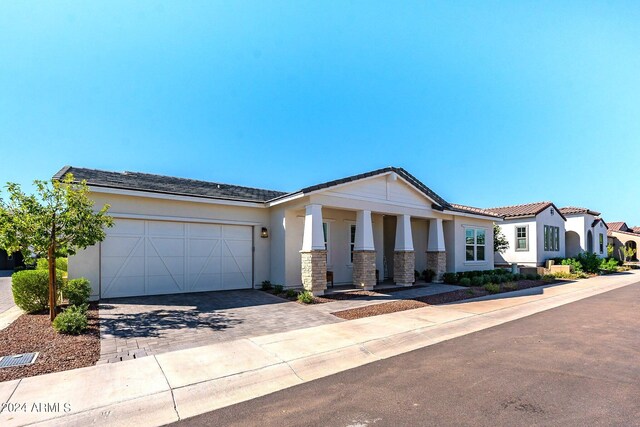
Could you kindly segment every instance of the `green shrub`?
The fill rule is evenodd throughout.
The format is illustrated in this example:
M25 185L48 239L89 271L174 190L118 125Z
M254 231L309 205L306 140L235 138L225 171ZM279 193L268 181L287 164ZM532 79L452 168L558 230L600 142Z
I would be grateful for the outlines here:
M531 274L526 274L526 280L537 280L537 276L538 275L534 274L529 273Z
M88 328L88 322L86 312L88 307L86 304L79 306L71 305L56 317L53 322L53 327L58 333L73 334L79 334Z
M416 270L414 270L414 277L415 281L419 280L421 276L420 272Z
M514 279L517 280L526 280L526 275L522 274L523 273L518 273Z
M459 285L467 287L471 286L472 283L472 279L467 278L463 278L459 281Z
M449 272L443 274L443 279L444 283L449 284L454 284L458 281L456 273L449 273Z
M278 294L282 293L284 289L284 286L279 284L275 285L273 287L275 293Z
M479 287L483 285L484 284L483 277L486 277L484 276L476 276L470 279L467 278L466 280L470 280L471 287L472 286Z
M27 312L34 312L43 310L48 307L49 293L49 274L47 270L24 270L12 274L12 291L14 300L17 306ZM57 270L57 278L56 282L59 290L63 285L62 272Z
M63 297L69 300L70 305L79 306L88 302L89 297L91 293L91 286L89 280L85 278L76 278L68 281L62 288L62 293Z
M483 286L483 288L487 291L492 294L495 294L500 292L500 286L497 284L492 283L488 283Z
M492 270L494 271L492 272L498 275L502 275L510 273L509 272L509 270L499 268L499 269Z
M502 274L498 275L496 275L494 276L495 280L495 283L501 284L506 282L506 275Z
M422 272L422 275L425 282L430 283L431 283L436 275L436 273L434 270L430 269L427 269Z
M69 271L68 270L68 259L66 258L56 258L55 264L57 270L61 270L65 272ZM48 270L48 260L45 258L39 258L36 263L36 269L39 270Z
M272 289L272 285L270 281L266 280L261 283L261 288L263 291L267 291Z
M586 253L586 252L578 255L575 259L577 261L581 264L582 270L588 273L597 273L599 269L601 261L596 254L592 253Z
M618 265L618 261L612 258L607 259L609 260L604 259L601 261L600 268L602 270L609 272L617 271Z
M298 292L294 289L288 289L286 292L286 297L288 298L292 298L297 297Z
M572 258L566 258L568 259L564 259L561 261L561 265L566 265L570 266L571 271L576 273L581 272L583 271L583 267L581 263L577 260Z
M302 303L306 304L310 304L314 302L314 298L311 292L305 290L305 291L302 292L298 294L297 300Z
M556 280L556 276L552 274L547 274L543 276L542 275L542 280L546 282L553 282ZM556 274L558 274L557 272Z

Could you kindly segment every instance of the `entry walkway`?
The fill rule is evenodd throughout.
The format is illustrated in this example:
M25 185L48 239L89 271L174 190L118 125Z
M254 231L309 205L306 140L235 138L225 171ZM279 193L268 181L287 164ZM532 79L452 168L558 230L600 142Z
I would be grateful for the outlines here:
M254 398L309 381L501 324L639 282L640 272L631 272L552 286L535 288L442 306L433 306L350 321L341 322L257 337L247 338L113 364L108 364L0 383L0 401L9 403L32 402L51 402L50 390L55 389L60 405L59 411L3 412L0 416L0 426L21 425L46 421L45 425L127 424L145 426L161 425Z

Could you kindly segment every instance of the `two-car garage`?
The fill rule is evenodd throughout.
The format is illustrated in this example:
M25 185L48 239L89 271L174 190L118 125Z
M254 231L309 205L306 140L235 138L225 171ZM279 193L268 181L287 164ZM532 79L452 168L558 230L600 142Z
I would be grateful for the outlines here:
M187 222L128 219L118 218L113 228L107 229L107 236L100 246L100 298L106 298L222 290L252 288L253 279L253 226Z

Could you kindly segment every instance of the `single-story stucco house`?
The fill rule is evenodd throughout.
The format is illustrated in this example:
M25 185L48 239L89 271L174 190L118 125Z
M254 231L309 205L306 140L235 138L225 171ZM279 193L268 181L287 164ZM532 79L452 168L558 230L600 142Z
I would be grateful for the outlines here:
M565 237L566 257L574 257L583 252L594 253L601 258L607 258L607 235L608 227L604 220L600 217L600 213L590 209L579 207L564 207L559 210L567 219L565 226L566 232Z
M509 248L503 253L496 253L496 265L518 264L527 267L533 267L542 266L549 258L565 257L565 224L567 219L552 202L545 201L504 207L486 208L485 210L496 214L503 218L503 222L499 227L509 243Z
M282 192L133 172L110 172L66 166L55 175L56 180L71 172L77 181L86 180L97 209L108 203L115 223L101 243L81 251L69 259L69 277L87 277L92 282L92 299L249 288L258 287L265 280L290 287L302 287L321 295L327 287L327 271L331 272L335 283L347 283L370 290L378 280L390 279L403 286L414 283L414 270L432 269L439 277L446 271L486 270L494 267L492 226L499 216L481 210L450 204L402 168L389 167L312 186L293 192Z
M608 222L608 243L614 247L613 256L622 261L623 255L621 249L624 246L634 249L636 252L628 261L638 261L638 248L640 248L640 228L636 227L629 227L626 222L619 221L615 222Z

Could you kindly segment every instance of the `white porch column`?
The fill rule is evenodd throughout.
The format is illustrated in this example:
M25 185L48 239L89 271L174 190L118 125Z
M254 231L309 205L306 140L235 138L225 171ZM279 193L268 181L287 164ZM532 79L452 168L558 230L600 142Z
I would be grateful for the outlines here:
M313 204L305 206L306 212L305 214L304 229L302 251L321 250L325 250L322 211L322 206L317 204Z
M415 254L414 250L411 226L411 219L410 215L398 215L397 219L394 254L394 280L397 285L410 286L415 282Z
M301 274L303 287L315 295L323 295L326 288L326 261L327 253L325 248L322 213L322 206L317 204L306 205L306 207L301 255Z
M434 280L439 281L442 279L442 275L446 272L446 252L443 225L443 220L439 218L436 218L429 220L429 231L427 249L427 267L436 273Z
M356 213L356 226L353 256L353 280L354 286L362 288L366 290L372 290L376 282L376 268L375 263L376 255L373 237L373 231L371 215L371 211L363 210Z

